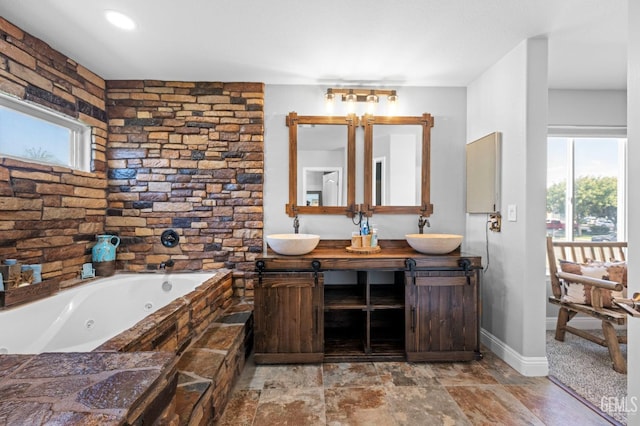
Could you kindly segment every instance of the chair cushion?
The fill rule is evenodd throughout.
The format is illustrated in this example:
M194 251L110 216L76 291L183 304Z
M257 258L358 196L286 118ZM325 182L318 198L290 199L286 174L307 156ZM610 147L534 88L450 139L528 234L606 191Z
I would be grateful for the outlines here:
M604 307L613 307L612 298L626 298L627 292L627 267L626 262L604 262L594 261L587 263L578 263L560 260L560 269L564 272L623 283L624 288L621 292L601 289L603 304ZM570 283L564 282L562 300L570 303L574 303L592 305L591 296L591 290L592 286L575 283Z

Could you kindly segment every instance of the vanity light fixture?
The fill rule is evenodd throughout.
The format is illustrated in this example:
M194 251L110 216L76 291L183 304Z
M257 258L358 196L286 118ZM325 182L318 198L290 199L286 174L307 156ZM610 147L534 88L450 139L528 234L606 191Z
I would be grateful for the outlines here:
M387 100L387 101L390 105L397 106L398 101L398 97L395 90L393 90L392 89L391 94L388 95Z
M324 96L325 98L325 104L327 112L328 112L332 114L334 106L335 100L335 95L332 91L332 89L328 89Z
M325 101L328 103L333 103L335 99L335 95L330 87L325 94Z
M375 111L376 105L378 103L379 99L378 95L376 95L374 90L371 90L370 94L366 97L367 108L367 112L372 115Z
M366 102L367 106L367 112L372 115L375 110L375 108L379 101L380 96L387 96L387 104L391 107L395 107L398 101L396 90L359 88L328 88L324 96L327 105L333 104L337 95L341 95L341 100L347 103L347 108L349 112L353 112L355 108L355 104L359 102Z
M343 95L343 101L354 103L358 101L358 98L356 93L352 90L350 90L347 94Z
M135 29L136 25L133 19L122 13L117 11L110 10L105 11L105 16L108 22L117 27L124 30L131 30Z
M387 97L387 101L389 109L389 114L391 115L395 115L395 112L398 106L398 97L395 90L392 90L392 93Z
M354 90L350 90L347 94L342 96L343 100L347 103L347 109L349 113L353 113L355 110L355 105L358 100L357 95L352 91Z

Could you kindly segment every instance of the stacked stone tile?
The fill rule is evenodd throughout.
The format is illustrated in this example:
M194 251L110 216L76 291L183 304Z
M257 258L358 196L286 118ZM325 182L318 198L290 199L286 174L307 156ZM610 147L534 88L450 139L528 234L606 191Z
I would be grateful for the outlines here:
M79 64L0 17L0 92L38 104L82 121L92 127L92 163L90 172L73 171L62 167L46 166L0 157L0 258L16 258L23 263L42 263L44 280L54 280L56 284L77 278L82 264L91 260L90 249L95 242L95 235L107 232L121 235L122 243L118 250L118 269L136 271L155 268L171 256L176 262L175 269L214 269L223 267L234 269L234 291L236 295L252 295L251 272L254 258L262 251L263 207L263 115L264 85L259 83L129 81L106 81ZM177 230L182 239L179 247L168 249L161 245L159 237L164 229Z
M117 257L121 268L132 270L152 269L170 257L176 262L174 269L214 269L224 267L241 271L235 275L236 294L243 295L245 276L243 272L252 270L254 258L262 251L263 206L263 114L264 84L258 83L185 82L150 81L107 81L108 143L108 208L105 231L117 233L123 240ZM161 244L160 235L166 229L175 229L181 237L179 246L170 249Z
M125 352L148 351L169 351L177 353L182 353L195 337L199 336L232 304L232 271L222 270L214 276L187 294L173 301L140 321L130 328L122 332L96 348L95 351L116 351Z
M34 103L82 121L92 127L92 172L73 171L63 167L39 165L7 158L0 158L0 259L16 258L23 263L41 263L43 267L43 279L59 282L77 277L82 263L90 260L89 250L95 240L95 235L103 231L107 205L106 196L106 146L107 122L105 108L105 80L61 54L42 41L24 32L0 17L0 92Z
M0 360L0 388L3 392L0 401L0 422L4 425L94 425L107 426L161 424L165 425L178 424L180 419L175 411L177 379L175 356L170 352L111 353L46 353L35 355L1 355Z
M253 337L253 304L240 301L236 299L231 307L197 339L191 345L184 353L178 362L179 377L176 395L176 412L180 419L179 425L209 425L215 420L219 419L226 406L235 383L244 368L246 359L251 350Z

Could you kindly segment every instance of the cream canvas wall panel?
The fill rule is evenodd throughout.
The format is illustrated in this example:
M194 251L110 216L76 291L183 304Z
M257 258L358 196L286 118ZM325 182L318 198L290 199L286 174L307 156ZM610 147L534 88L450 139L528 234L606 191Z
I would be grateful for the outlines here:
M500 207L500 132L494 132L485 136L466 145L466 199L467 213L492 213L498 211Z

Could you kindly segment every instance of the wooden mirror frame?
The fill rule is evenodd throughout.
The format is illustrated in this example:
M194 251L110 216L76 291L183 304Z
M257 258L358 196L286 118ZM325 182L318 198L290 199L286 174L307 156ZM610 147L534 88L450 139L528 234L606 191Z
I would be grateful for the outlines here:
M362 124L365 128L364 137L364 202L363 209L369 217L373 214L417 214L427 217L433 213L433 206L430 202L430 132L434 122L430 114L425 113L421 116L395 117L365 115L362 119ZM422 125L421 201L419 206L374 206L372 182L373 170L373 125Z
M291 217L301 214L344 214L352 218L357 210L355 204L355 171L356 167L355 154L355 148L356 128L359 120L355 114L350 114L346 116L298 116L296 112L290 112L286 118L286 124L289 128L289 202L286 206L286 213ZM299 124L324 125L347 125L347 169L346 173L347 179L347 206L298 206L297 193L298 184L297 179L297 162L298 128Z

